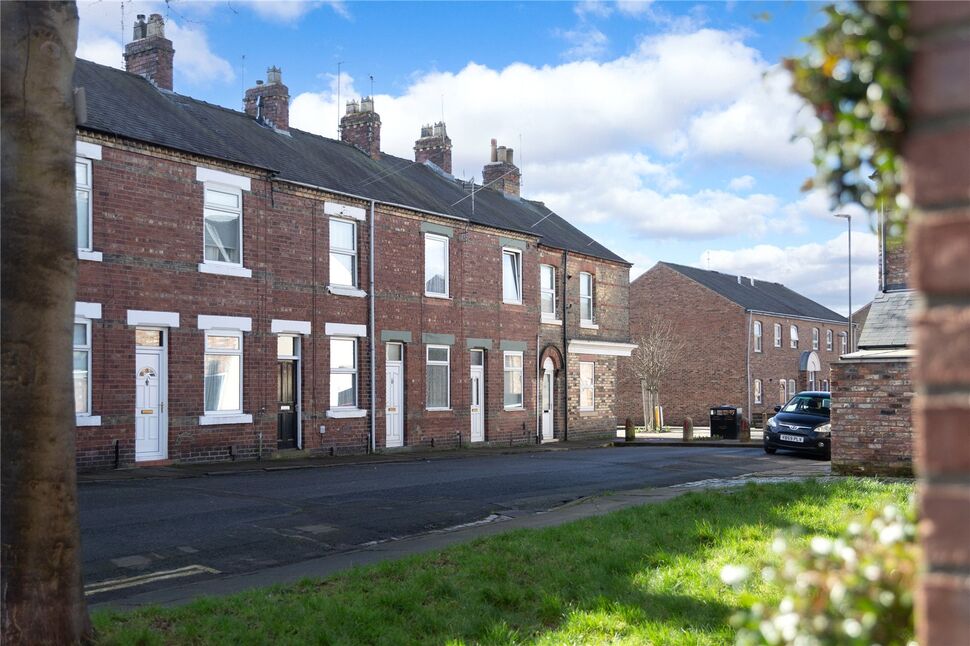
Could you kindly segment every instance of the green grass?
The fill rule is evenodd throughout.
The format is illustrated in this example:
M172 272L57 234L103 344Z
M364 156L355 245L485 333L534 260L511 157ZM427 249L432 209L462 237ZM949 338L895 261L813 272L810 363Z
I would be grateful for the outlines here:
M812 482L746 486L728 493L693 493L663 504L648 505L545 530L520 530L428 554L354 570L323 580L307 580L216 599L210 597L176 609L148 608L128 614L98 612L94 617L100 644L575 644L725 644L734 639L727 620L740 605L740 594L719 582L720 569L727 563L745 564L755 570L772 558L769 546L776 529L799 525L807 533L835 534L861 511L889 503L906 504L912 485L854 479L827 483ZM779 591L761 582L752 582L743 591L770 603L778 601Z

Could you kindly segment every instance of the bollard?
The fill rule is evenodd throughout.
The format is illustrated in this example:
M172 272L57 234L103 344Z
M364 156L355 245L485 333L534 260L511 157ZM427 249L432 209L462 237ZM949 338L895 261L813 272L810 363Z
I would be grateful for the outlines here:
M738 437L739 442L745 443L750 442L751 436L750 424L748 418L742 418L741 421Z
M692 441L693 437L693 423L692 418L688 416L684 418L683 425L683 441L687 442Z
M631 419L627 417L625 424L625 441L633 441L636 439L635 434L635 428Z

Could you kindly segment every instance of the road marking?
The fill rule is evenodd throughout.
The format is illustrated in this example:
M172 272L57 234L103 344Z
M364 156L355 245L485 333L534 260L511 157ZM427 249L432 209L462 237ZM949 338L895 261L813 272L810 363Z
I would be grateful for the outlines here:
M143 585L154 582L206 573L213 574L220 574L219 570L200 565L191 565L173 570L161 571L130 577L106 580L85 586L85 595L88 596L104 592Z

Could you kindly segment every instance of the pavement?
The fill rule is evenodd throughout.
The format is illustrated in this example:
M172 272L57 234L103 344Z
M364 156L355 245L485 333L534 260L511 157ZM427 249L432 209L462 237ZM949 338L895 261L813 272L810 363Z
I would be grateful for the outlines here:
M495 511L472 521L401 536L391 536L355 545L314 558L225 575L198 564L199 572L185 572L185 567L142 574L156 583L160 578L170 578L163 587L142 585L138 575L104 580L87 586L91 595L115 590L114 594L88 597L93 609L107 608L130 609L150 604L181 605L202 596L220 596L254 588L294 582L307 577L326 577L347 569L441 549L456 544L516 529L535 529L554 526L644 504L657 504L688 492L708 488L722 489L754 480L780 480L830 476L829 462L791 458L779 460L763 456L737 464L754 465L757 470L746 473L723 471L738 476L702 478L669 486L640 487L618 491L603 491L548 508L541 505ZM430 454L393 456L394 461L426 461L437 457L448 458L465 457L460 450ZM166 475L141 477L195 477L229 473L212 469L216 465L204 465L207 470L191 476L184 475L183 467L175 468L176 476ZM544 446L531 448L530 453L550 453L565 448ZM296 464L297 469L321 468L320 460L309 464ZM688 479L698 473L721 473L708 468L689 472L684 479ZM284 477L284 473L261 476L253 475L262 479ZM613 459L625 459L630 453L621 451ZM438 472L450 466L427 465ZM593 454L609 457L613 452L607 450ZM483 448L468 452L481 457ZM163 473L167 474L172 467L161 467ZM724 454L720 459L728 459L734 452ZM687 453L701 455L712 450ZM494 455L508 455L507 449ZM247 472L235 471L244 478ZM375 460L389 456L371 456ZM525 448L514 451L525 454ZM664 449L663 455L674 455ZM539 462L532 468L541 468Z
M625 431L622 427L617 429L617 438L613 443L616 447L653 446L686 447L690 446L699 447L741 447L757 449L761 449L763 441L763 430L754 428L750 430L750 437L748 441L712 438L709 427L695 427L692 440L684 442L682 428L672 428L666 431L658 431L652 432L638 431L635 435L636 439L632 441L625 441Z

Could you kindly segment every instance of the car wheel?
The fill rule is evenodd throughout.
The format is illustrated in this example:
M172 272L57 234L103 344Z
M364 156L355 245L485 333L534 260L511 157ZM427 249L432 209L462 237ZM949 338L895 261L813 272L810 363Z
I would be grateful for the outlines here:
M765 446L764 449L765 453L770 454L774 454L778 451L776 450L778 449Z

